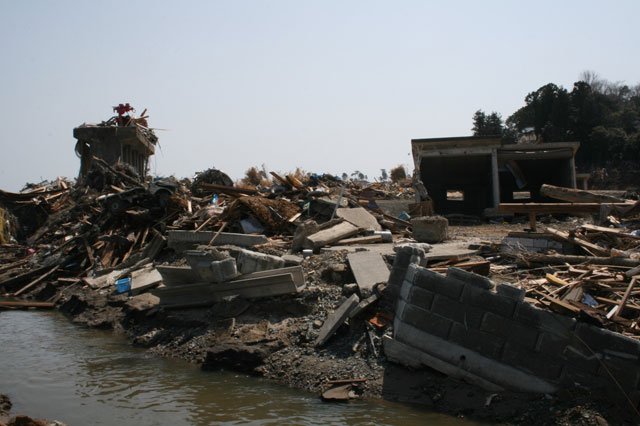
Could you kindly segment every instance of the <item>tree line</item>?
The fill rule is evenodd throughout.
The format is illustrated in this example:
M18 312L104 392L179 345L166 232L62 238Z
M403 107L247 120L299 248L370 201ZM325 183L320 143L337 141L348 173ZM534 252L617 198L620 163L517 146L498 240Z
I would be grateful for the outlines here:
M601 78L594 72L587 71L582 74L579 81L575 82L571 91L551 82L528 94L524 99L525 105L516 111L503 122L502 117L496 111L488 114L481 110L476 111L473 117L473 135L478 136L502 136L504 143L514 143L525 140L541 142L577 141L582 144L575 159L582 168L590 168L621 165L628 162L640 164L640 84L631 86L618 82L611 82Z

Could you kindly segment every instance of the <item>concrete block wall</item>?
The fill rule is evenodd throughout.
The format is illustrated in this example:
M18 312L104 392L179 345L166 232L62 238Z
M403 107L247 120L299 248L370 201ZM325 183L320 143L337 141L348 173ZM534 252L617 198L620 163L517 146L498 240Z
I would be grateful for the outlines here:
M614 398L625 399L615 380L636 404L640 394L640 342L626 337L534 306L524 301L524 291L515 287L503 284L496 286L487 278L455 268L448 269L446 277L414 264L410 264L407 269L398 298L394 323L394 339L482 378L503 388L523 391L552 392L561 387L579 386L606 388Z

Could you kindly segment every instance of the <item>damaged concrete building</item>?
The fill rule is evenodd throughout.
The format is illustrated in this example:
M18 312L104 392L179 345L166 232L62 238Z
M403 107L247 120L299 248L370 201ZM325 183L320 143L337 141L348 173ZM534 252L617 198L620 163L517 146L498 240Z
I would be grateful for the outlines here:
M499 203L520 202L537 202L544 201L538 192L543 183L576 189L575 153L580 146L580 142L564 142L525 144L504 144L500 137L469 137L458 137L415 139L411 141L415 169L434 202L436 213L441 214L459 213L479 215L487 208L497 207Z
M90 170L93 157L97 157L110 165L120 162L130 165L143 179L146 175L149 158L154 154L157 137L151 129L147 127L146 117L134 118L123 113L134 110L127 104L113 108L120 115L100 124L83 124L73 129L73 135L78 141L75 148L76 153L81 159L81 167L78 179L82 180Z

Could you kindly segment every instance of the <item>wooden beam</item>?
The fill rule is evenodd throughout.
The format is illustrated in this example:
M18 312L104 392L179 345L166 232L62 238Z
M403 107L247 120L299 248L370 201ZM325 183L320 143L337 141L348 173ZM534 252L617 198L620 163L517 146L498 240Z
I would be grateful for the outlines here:
M55 303L51 302L43 302L21 301L0 301L0 307L16 309L14 308L53 308Z
M552 234L557 237L567 242L573 243L578 245L584 248L591 253L592 252L600 256L609 256L610 251L578 237L562 231L560 231L550 227L546 227L545 231Z
M623 298L622 298L617 306L617 309L615 313L616 316L620 316L622 313L627 301L636 282L636 278L633 278L629 284L624 294Z
M59 269L61 265L56 265L50 270L17 291L13 293L13 296L17 296L23 293L27 290L31 288L43 280L54 272Z
M625 203L625 200L620 198L607 195L599 194L589 191L543 184L540 190L540 194L544 196L574 203Z
M599 213L601 204L599 203L500 203L497 209L501 212L508 213L528 213L532 212L539 213L565 213L569 214L588 213ZM616 207L626 207L631 205L627 203L606 203L609 205Z

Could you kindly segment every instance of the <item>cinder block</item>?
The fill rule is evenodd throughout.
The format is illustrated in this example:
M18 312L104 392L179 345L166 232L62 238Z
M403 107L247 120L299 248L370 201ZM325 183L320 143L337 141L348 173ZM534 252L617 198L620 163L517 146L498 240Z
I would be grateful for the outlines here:
M612 376L627 393L638 389L640 372L639 367L636 363L622 362L618 360L610 360L604 359L597 374L614 386Z
M508 341L522 346L529 349L534 349L538 338L538 331L534 328L526 326L522 324L488 312L484 317L480 329L490 334L492 334L502 338Z
M547 248L547 240L538 238L534 239L533 240L533 247L537 249L542 249Z
M404 316L404 312L406 308L407 304L407 302L401 299L398 299L397 303L396 303L394 319L394 329L396 328L395 324L395 320L403 320Z
M463 323L465 317L466 309L465 305L449 298L445 296L440 295L436 295L433 301L431 309L432 312L446 318L459 323Z
M565 347L559 354L565 365L569 365L574 368L578 368L585 373L596 374L600 366L600 358L598 354L593 354L583 345L576 343L565 346Z
M465 328L463 324L453 324L453 326L449 338L449 340L469 349L484 355L493 359L499 359L502 348L504 344L504 340L497 336L474 329L474 330Z
M640 342L617 333L582 323L579 323L576 328L575 334L581 339L594 351L599 352L605 350L627 353L636 356L640 355Z
M467 271L458 268L452 267L447 270L447 278L451 278L456 279L464 283L475 286L480 288L489 290L494 288L495 284L491 280L486 277Z
M464 283L458 280L448 279L448 278L430 270L423 268L418 268L418 269L414 278L414 284L420 287L449 297L453 299L458 299L460 296L464 287Z
M550 380L559 381L562 373L563 364L554 359L532 351L508 342L504 345L502 360L506 363L540 377Z
M398 291L408 273L411 281L415 275L415 271L408 271L413 262L420 259L424 259L426 253L422 249L414 247L404 246L398 248L390 274L388 279L388 283L392 291ZM418 252L418 256L413 255Z
M412 263L408 265L404 279L413 283L418 269L416 264Z
M536 327L540 330L562 336L569 337L571 332L576 327L576 320L572 318L537 308L530 304L525 302L519 302L514 315L514 319L524 324Z
M411 292L415 287L412 282L405 280L402 284L400 291L399 297L400 299L405 301L409 301Z
M432 310L432 305L434 298L434 293L423 289L416 286L413 286L408 300L414 305L426 310Z
M568 345L572 344L572 341L569 336L560 336L556 334L544 332L540 332L538 340L536 344L535 350L542 353L543 355L553 357L560 356Z
M248 274L250 273L268 270L282 268L284 267L284 260L280 257L252 251L248 250L241 250L237 258L237 263L238 269L241 274Z
M467 284L463 291L461 301L466 304L484 309L485 310L507 318L511 318L515 309L516 303L513 299L473 286Z
M402 321L419 329L430 334L446 339L448 336L451 328L452 322L444 318L409 304L404 309Z
M519 302L523 301L525 296L526 291L524 289L520 288L507 284L502 283L497 286L496 290L498 295L504 296Z
M229 281L238 276L235 259L231 258L228 258L223 260L211 262L210 267L212 274L212 281L219 283Z

